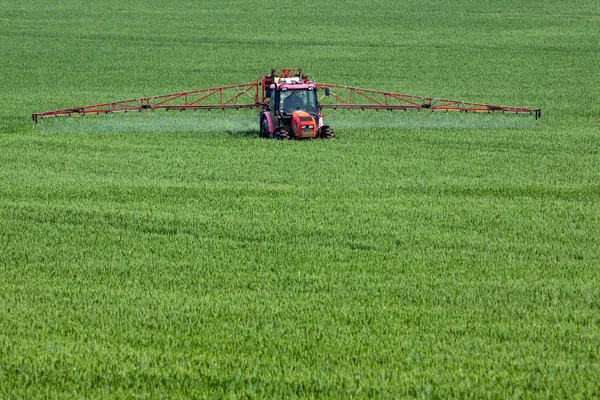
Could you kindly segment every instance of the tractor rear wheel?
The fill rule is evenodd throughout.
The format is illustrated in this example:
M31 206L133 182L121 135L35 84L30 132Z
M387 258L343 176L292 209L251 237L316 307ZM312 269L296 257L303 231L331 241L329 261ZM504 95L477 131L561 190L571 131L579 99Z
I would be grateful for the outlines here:
M261 121L260 126L260 134L259 132L260 137L265 138L269 138L270 136L269 130L268 127L268 123L266 119L264 117Z

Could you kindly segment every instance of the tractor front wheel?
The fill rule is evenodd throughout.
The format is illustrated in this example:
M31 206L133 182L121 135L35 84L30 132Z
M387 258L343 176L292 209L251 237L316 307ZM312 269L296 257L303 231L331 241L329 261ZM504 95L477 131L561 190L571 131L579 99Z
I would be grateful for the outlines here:
M285 129L280 129L275 132L275 138L281 140L286 140L290 139L290 135L288 131Z
M318 135L319 138L326 139L334 139L335 137L335 135L333 131L328 127L324 127L324 129L319 130Z

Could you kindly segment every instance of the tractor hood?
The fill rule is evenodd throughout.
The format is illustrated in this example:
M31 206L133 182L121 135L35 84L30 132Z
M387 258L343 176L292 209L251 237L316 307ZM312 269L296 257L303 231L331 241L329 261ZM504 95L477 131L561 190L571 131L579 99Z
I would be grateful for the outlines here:
M313 138L317 136L317 124L314 118L309 113L302 111L295 111L292 115L291 128L292 126L293 135L297 138Z

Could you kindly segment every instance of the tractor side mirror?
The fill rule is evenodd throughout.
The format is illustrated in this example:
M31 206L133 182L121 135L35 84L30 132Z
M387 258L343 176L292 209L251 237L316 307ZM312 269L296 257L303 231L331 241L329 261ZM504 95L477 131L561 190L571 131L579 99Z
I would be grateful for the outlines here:
M325 96L330 96L330 90L329 88L325 88L324 90L325 92Z

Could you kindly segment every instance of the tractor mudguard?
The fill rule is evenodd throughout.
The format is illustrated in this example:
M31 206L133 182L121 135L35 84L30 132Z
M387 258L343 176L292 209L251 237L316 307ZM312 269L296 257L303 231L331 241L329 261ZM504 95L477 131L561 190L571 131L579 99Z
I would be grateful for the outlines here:
M269 133L273 133L275 130L275 125L272 116L270 112L263 112L261 116L261 122L263 118L266 119L268 125Z

